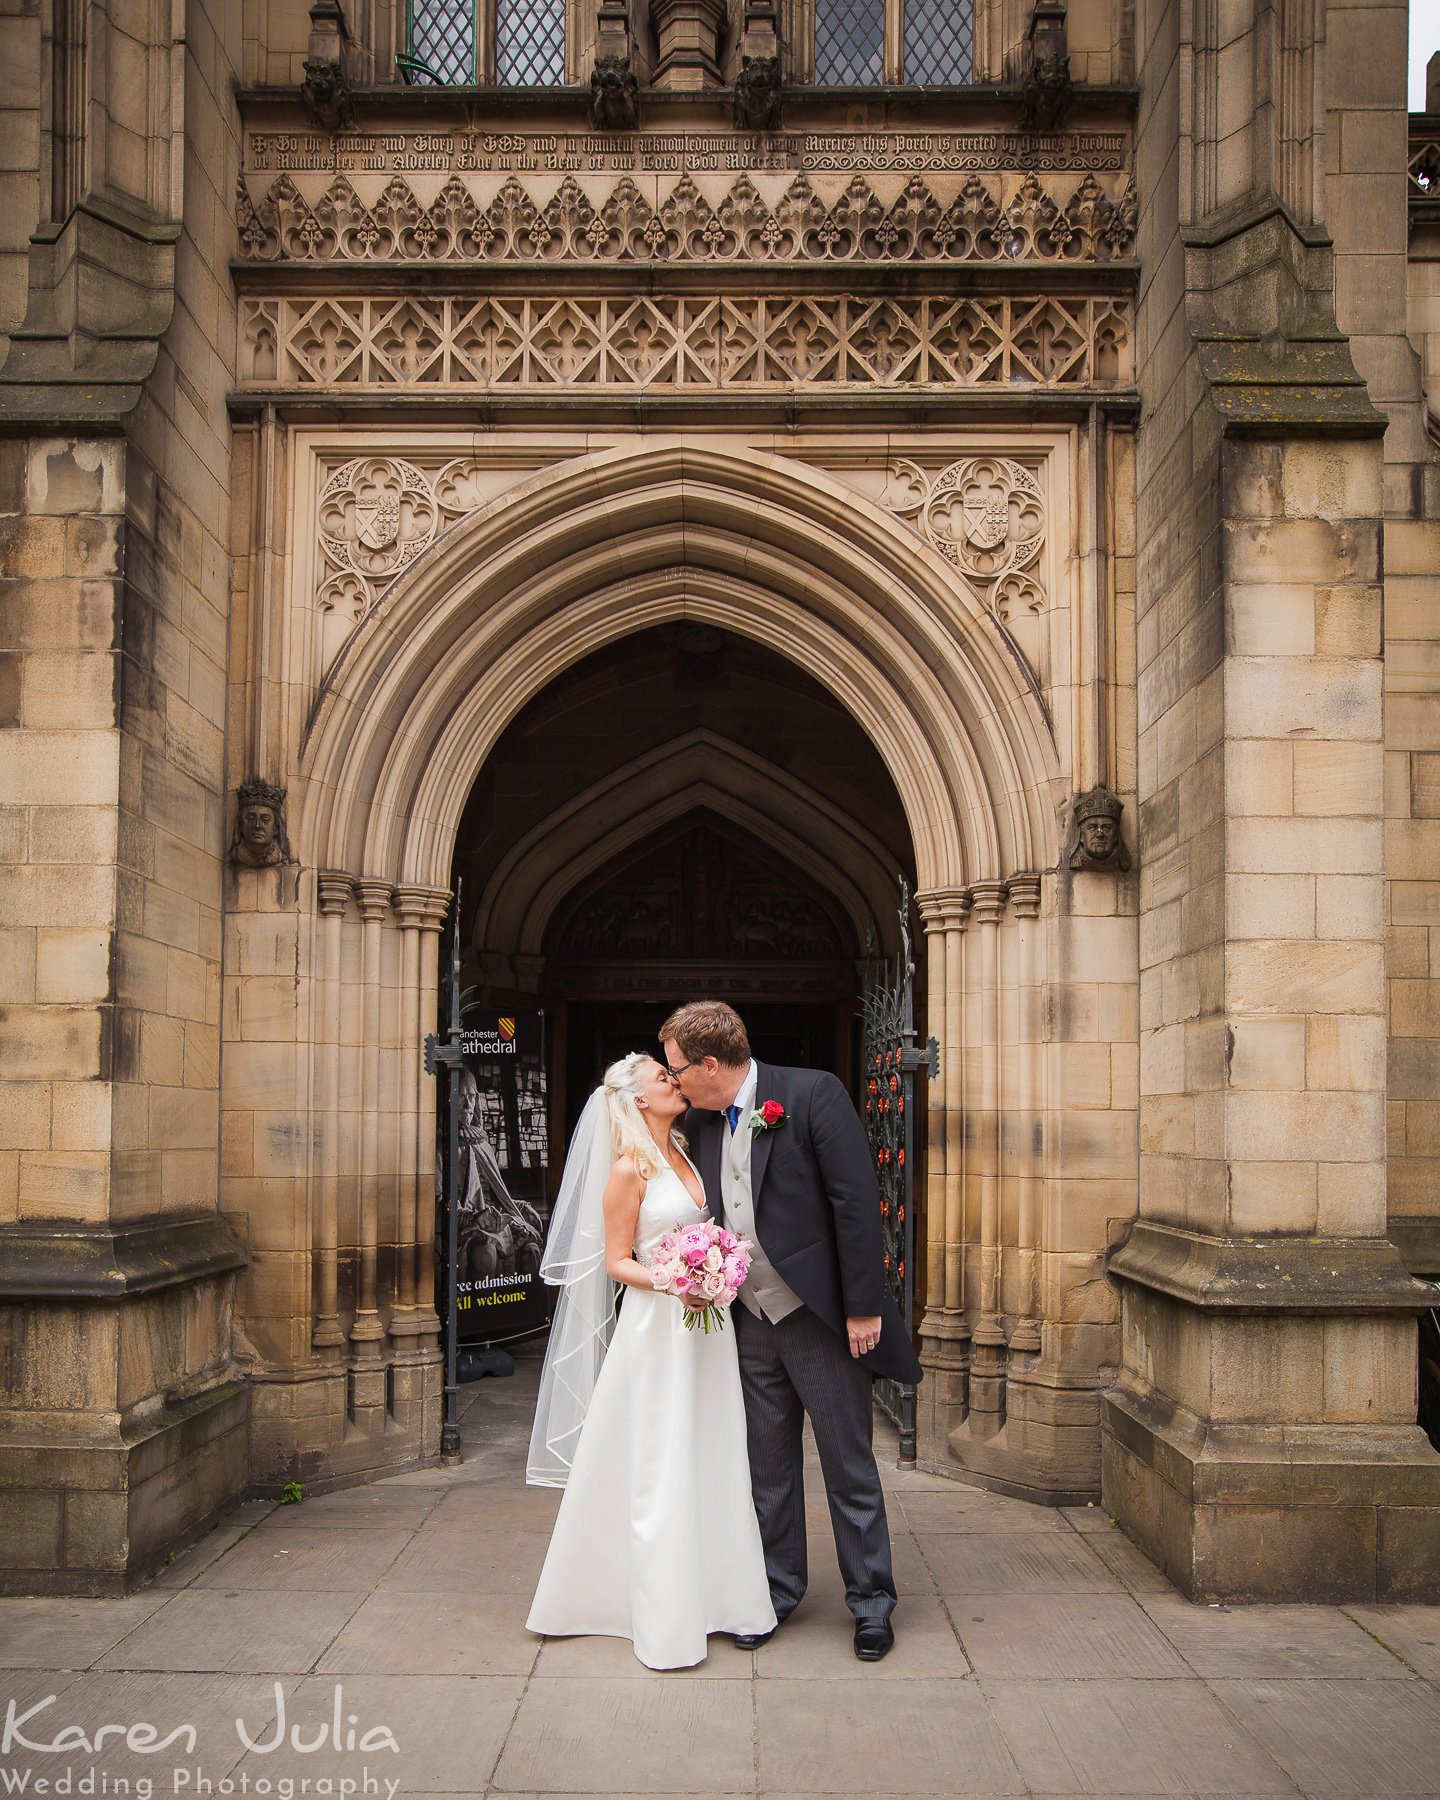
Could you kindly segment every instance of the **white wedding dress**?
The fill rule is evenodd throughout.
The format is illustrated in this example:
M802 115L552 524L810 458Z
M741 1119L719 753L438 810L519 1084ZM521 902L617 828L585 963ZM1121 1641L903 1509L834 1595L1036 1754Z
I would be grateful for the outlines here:
M640 1661L654 1669L690 1667L706 1658L708 1633L766 1633L775 1623L750 1484L744 1408L733 1329L686 1330L684 1305L671 1295L626 1286L617 1323L589 1405L527 1625L545 1636L599 1635L629 1638ZM661 1235L695 1219L700 1213L680 1176L670 1169L647 1183L636 1225L634 1255L646 1263Z

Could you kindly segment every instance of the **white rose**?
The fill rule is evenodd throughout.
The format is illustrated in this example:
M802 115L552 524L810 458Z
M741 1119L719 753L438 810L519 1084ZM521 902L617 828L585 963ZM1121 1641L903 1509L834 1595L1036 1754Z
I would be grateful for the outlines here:
M707 1271L712 1272L720 1270L723 1265L723 1254L718 1245L712 1245L706 1252L704 1266Z

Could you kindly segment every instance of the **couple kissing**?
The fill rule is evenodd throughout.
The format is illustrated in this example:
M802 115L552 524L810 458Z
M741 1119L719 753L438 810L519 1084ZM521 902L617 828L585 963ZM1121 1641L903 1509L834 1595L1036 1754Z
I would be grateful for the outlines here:
M756 1063L742 1019L723 1002L692 1002L660 1026L661 1057L635 1052L613 1063L586 1104L569 1149L540 1274L559 1289L527 1464L527 1481L566 1489L527 1624L545 1636L602 1635L629 1639L640 1661L657 1670L692 1666L705 1658L710 1634L727 1634L741 1650L758 1650L802 1601L808 1581L802 1434L807 1416L815 1436L857 1657L878 1662L893 1646L896 1597L884 1500L872 1446L872 1377L918 1382L921 1371L885 1281L878 1189L864 1130L844 1086L830 1073Z

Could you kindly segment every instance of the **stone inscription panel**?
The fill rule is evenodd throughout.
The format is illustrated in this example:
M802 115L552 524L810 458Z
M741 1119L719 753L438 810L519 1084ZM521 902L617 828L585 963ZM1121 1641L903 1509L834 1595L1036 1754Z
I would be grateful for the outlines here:
M817 173L859 171L935 172L1040 168L1065 171L1119 170L1128 151L1121 133L1072 133L1043 136L1015 133L801 133L764 136L743 133L595 134L484 133L456 130L425 133L311 133L249 132L246 139L246 168L256 172L458 173L493 172L621 173L625 172L796 171Z

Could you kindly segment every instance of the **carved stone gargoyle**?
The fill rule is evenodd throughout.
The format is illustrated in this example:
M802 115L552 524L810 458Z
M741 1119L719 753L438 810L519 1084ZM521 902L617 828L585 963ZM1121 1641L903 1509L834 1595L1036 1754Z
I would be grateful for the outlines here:
M1042 133L1061 129L1073 95L1068 52L1066 8L1062 0L1036 0L1028 30L1029 62L1024 84L1024 95L1020 123L1022 131Z
M353 122L352 99L345 66L349 36L347 24L339 0L316 0L310 11L310 32L307 57L303 64L305 75L301 88L301 99L310 117L322 130L333 131L349 127Z
M639 124L639 83L628 58L611 54L598 57L591 78L591 97L590 106L592 127L598 131L628 132L636 130Z
M1131 860L1120 835L1120 819L1123 809L1123 802L1102 783L1075 797L1072 812L1075 842L1069 858L1069 868L1076 872L1106 869L1126 871L1131 867Z
M736 129L760 132L775 132L781 130L783 86L779 55L759 56L744 55L734 83L733 120Z
M241 785L237 790L237 814L229 855L235 867L256 869L279 866L293 862L288 836L285 813L287 790L256 779Z

